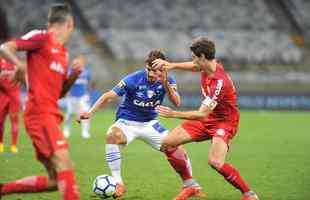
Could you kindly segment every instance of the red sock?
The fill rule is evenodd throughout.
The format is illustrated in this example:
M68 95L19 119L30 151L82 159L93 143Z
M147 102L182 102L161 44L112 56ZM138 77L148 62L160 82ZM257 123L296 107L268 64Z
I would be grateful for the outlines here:
M19 193L23 193L40 192L48 190L48 182L47 177L43 176L29 176L31 177L27 177L14 181L3 184L0 193L2 194Z
M4 126L5 118L3 118L3 115L2 117L0 113L0 143L3 143L4 130Z
M11 117L11 123L12 139L11 144L16 146L17 144L18 135L19 131L18 121L19 119L18 120L18 115L13 115L15 116Z
M166 150L166 152L165 153L170 164L178 174L179 174L183 181L190 179L192 179L192 175L191 166L190 162L186 153L183 149L179 148L173 148Z
M58 189L62 195L63 199L64 200L78 200L80 199L80 195L78 189L78 185L77 187L76 183L73 170L68 170L64 171L58 172L57 177L57 181Z
M243 179L240 174L238 170L233 167L232 165L225 163L218 172L222 175L223 175L226 180L236 188L242 192L242 193L246 193L246 192L250 191L249 187L245 181Z

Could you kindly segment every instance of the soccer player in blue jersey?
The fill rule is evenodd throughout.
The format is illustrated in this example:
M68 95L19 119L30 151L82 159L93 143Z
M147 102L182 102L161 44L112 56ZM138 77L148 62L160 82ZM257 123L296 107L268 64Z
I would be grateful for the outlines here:
M70 135L70 133L72 118L74 114L78 115L83 112L87 112L88 111L90 107L89 86L91 79L91 72L90 68L86 66L74 84L71 88L66 99L66 104L67 108L65 116L64 130L64 134L67 139ZM86 139L90 137L89 131L90 125L90 120L84 120L81 122L82 130L82 137ZM68 72L69 76L72 71L71 68L69 68Z
M158 58L165 59L164 54L158 50L152 50L147 56L145 69L140 70L130 74L124 78L111 90L103 94L89 111L80 115L80 120L88 119L97 111L111 101L115 100L119 97L124 96L118 108L116 115L116 121L109 129L106 136L106 160L113 176L117 182L117 189L114 195L115 198L122 197L126 191L121 175L121 158L120 145L128 145L135 139L139 139L145 142L156 150L162 151L162 141L168 132L156 119L157 115L155 107L162 104L165 94L175 106L180 106L180 97L177 91L176 83L174 79L167 75L167 71L162 71L152 67L152 62ZM198 183L193 179L192 174L190 161L184 149L178 147L176 148L167 148L164 152L170 164L180 176L183 182L183 187L188 188L194 188L192 196L205 197Z

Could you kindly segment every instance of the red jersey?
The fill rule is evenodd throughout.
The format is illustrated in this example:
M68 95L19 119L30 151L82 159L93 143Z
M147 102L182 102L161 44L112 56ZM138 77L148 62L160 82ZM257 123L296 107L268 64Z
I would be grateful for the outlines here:
M13 83L11 79L10 78L14 75L15 71L15 66L11 63L7 61L4 59L0 58L0 91L8 94L10 93L12 94L18 92L20 88L18 83Z
M213 110L206 119L202 120L205 124L223 124L231 126L237 129L239 122L239 108L238 110L236 91L233 83L229 75L225 72L223 66L217 62L215 74L211 77L205 72L201 72L201 86L202 92L205 98L203 104L207 105Z
M68 57L66 48L57 42L55 34L44 30L33 30L20 38L13 40L16 42L18 50L27 51L27 65L28 87L28 93L25 114L32 114L47 113L60 114L57 102L60 97L64 82L66 78L68 62Z

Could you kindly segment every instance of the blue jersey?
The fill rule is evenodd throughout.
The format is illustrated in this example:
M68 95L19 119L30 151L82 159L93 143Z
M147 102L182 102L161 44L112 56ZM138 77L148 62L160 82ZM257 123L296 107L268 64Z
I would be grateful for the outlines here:
M162 104L164 98L166 93L165 89L161 82L157 81L153 83L149 82L147 78L147 70L141 70L128 75L119 82L112 90L119 96L124 96L118 108L116 116L116 120L120 118L128 120L142 122L146 122L154 119L157 117L157 113L155 110L155 106ZM169 76L168 81L170 85L176 85L175 80Z
M85 68L79 76L75 82L72 86L69 92L70 97L71 96L78 97L84 96L84 95L88 94L88 86L90 82L91 78L91 73L90 69L86 68ZM70 67L68 73L70 74L72 70Z

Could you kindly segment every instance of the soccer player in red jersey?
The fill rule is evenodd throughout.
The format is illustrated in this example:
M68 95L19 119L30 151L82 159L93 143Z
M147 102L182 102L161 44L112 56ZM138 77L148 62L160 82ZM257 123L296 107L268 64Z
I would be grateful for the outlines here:
M56 4L50 7L48 15L48 25L47 30L34 30L25 35L20 38L12 40L1 45L0 52L6 59L16 65L17 69L14 77L21 80L26 69L28 81L28 94L24 116L26 130L32 141L36 152L37 159L43 164L46 169L48 176L32 176L9 182L0 185L0 195L4 195L12 193L42 192L44 191L59 190L64 200L79 200L80 196L76 182L73 166L68 150L68 145L61 131L60 124L62 120L62 116L57 104L57 100L65 95L80 73L83 68L84 62L83 58L77 58L72 61L73 73L67 78L68 54L64 45L69 39L71 34L74 29L74 20L70 6L63 4ZM27 67L16 55L16 51L27 51Z
M249 187L242 177L237 169L230 164L226 163L225 160L229 147L231 141L237 132L239 123L239 110L237 104L237 99L235 87L229 75L224 70L223 66L215 60L215 44L207 38L203 37L199 37L194 40L190 48L192 52L192 62L176 63L172 63L162 60L155 60L153 64L158 67L164 67L168 69L176 69L196 71L200 71L201 75L201 87L204 98L199 109L194 111L176 111L164 106L158 106L157 111L162 117L172 118L187 119L182 124L171 131L164 139L163 144L168 148L174 147L183 144L193 142L198 142L206 140L212 140L208 158L208 164L219 173L232 185L242 193L242 200L258 200L257 196ZM174 200L185 200L192 196L196 188L184 188Z
M11 145L11 153L18 153L17 143L19 130L19 121L20 99L20 88L19 83L13 83L12 78L15 72L15 66L4 59L0 58L0 115L0 153L4 152L4 143L3 139L4 133L4 124L6 116L9 114L11 123L11 130L12 134Z

